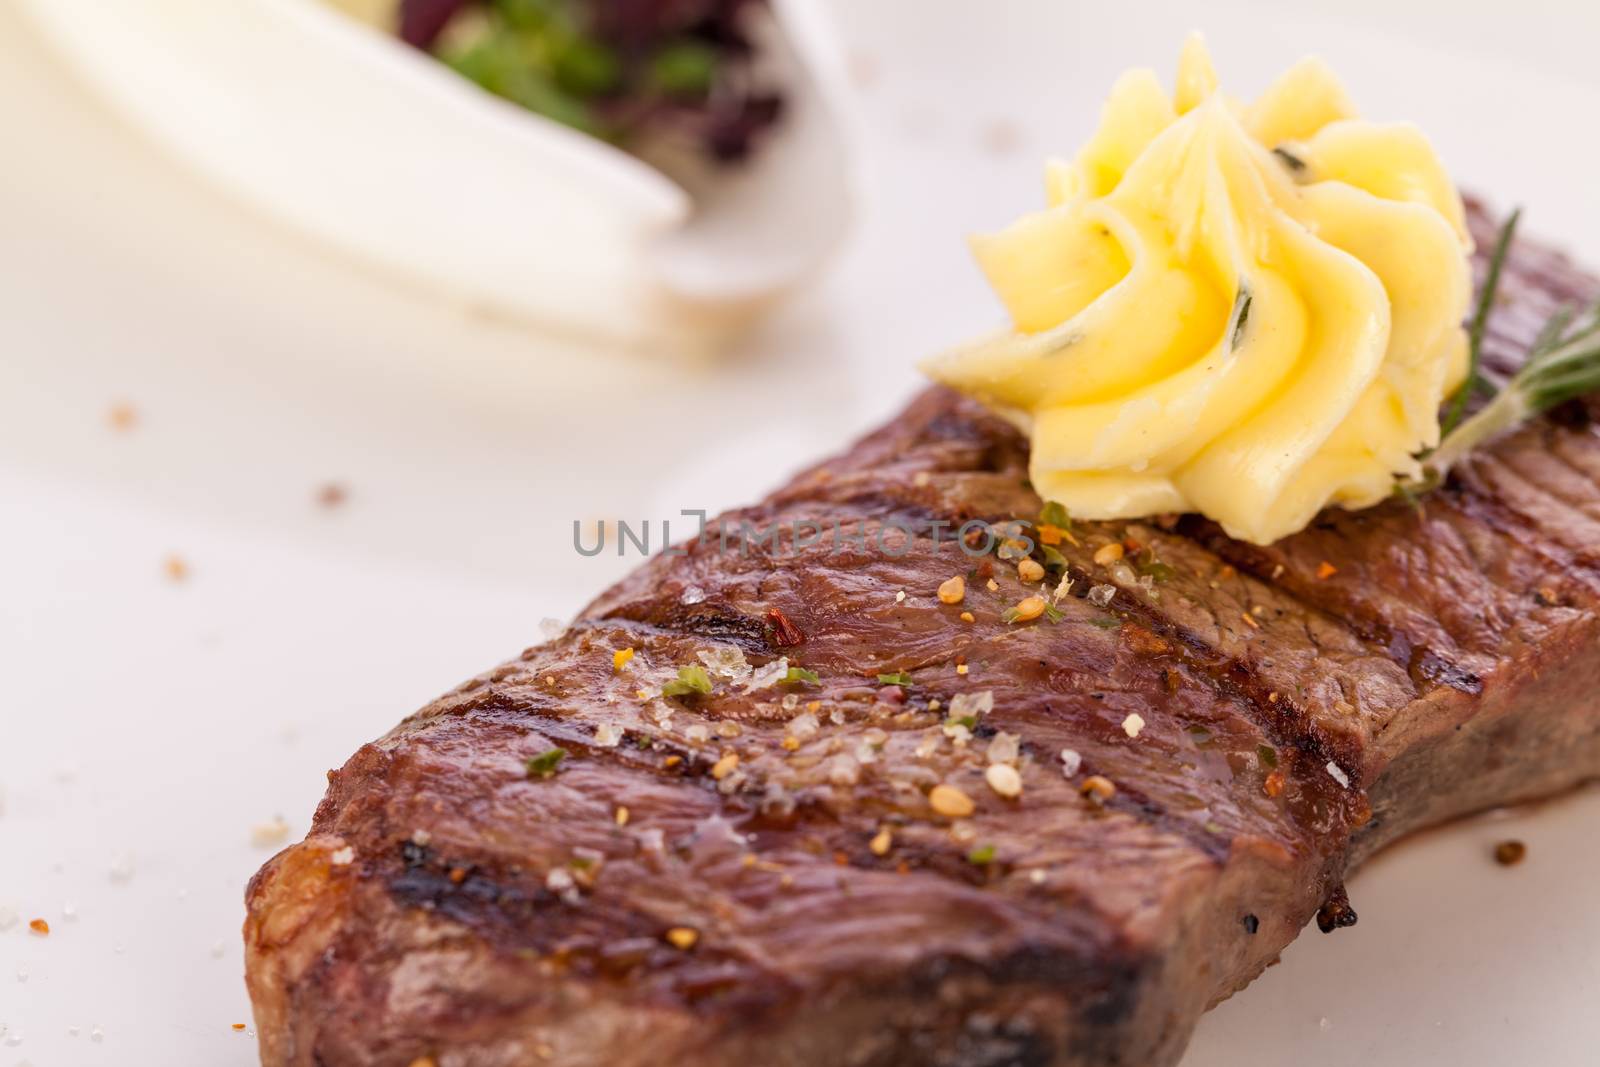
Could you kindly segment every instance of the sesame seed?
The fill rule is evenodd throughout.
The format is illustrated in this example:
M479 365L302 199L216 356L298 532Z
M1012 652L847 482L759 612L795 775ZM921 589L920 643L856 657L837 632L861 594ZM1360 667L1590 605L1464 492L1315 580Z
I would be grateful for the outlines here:
M1064 776L1069 778L1075 776L1081 768L1082 760L1081 754L1072 748L1064 748L1060 754Z
M1040 617L1043 613L1046 605L1044 599L1038 596L1030 596L1018 602L1013 609L1016 621L1031 621Z
M1013 798L1020 796L1023 786L1021 776L1014 766L1003 763L993 763L985 770L985 780L993 791L1002 797Z
M739 763L739 754L730 752L722 756L712 767L710 773L713 778L720 781L725 778L735 770Z
M1131 713L1123 720L1122 728L1129 738L1137 738L1146 724L1145 720L1137 713Z
M896 594L895 599L896 603L900 603L904 602L906 598L906 594L904 590L899 590Z
M1102 805L1114 797L1117 791L1115 784L1103 776L1095 775L1086 778L1079 791L1097 805Z
M963 611L959 617L964 623L975 623L975 617L971 611Z
M667 941L681 951L687 951L695 946L699 939L699 932L693 928L680 926L669 929L665 935Z
M1103 546L1094 553L1093 560L1098 565L1105 566L1124 559L1125 551L1121 543L1113 542Z
M885 827L880 829L872 839L869 845L870 851L875 855L880 857L886 855L892 847L892 834L889 828Z
M1260 630L1260 624L1250 613L1241 613L1241 618L1250 628Z
M941 784L931 789L928 800L935 812L946 817L959 818L970 815L975 809L975 804L969 796L958 788L945 784Z
M630 817L630 810L625 806L619 806L615 809L614 818L615 824L619 827L624 827L628 824Z
M938 587L937 596L941 603L952 605L959 603L965 598L965 579L961 576L957 575L946 580Z
M1040 581L1044 577L1045 571L1041 564L1029 558L1019 561L1018 566L1019 577L1022 581L1030 583Z

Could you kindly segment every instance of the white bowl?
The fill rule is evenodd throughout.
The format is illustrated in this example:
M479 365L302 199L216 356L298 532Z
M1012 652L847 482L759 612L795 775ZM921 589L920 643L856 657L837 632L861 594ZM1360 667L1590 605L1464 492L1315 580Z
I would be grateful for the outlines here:
M815 9L802 0L775 0L771 22L758 28L763 52L780 70L787 109L784 121L747 164L718 172L695 195L626 153L488 94L433 59L317 0L20 0L81 77L125 116L240 198L367 263L422 282L464 302L611 342L691 352L716 348L815 269L846 233L853 185L835 49Z

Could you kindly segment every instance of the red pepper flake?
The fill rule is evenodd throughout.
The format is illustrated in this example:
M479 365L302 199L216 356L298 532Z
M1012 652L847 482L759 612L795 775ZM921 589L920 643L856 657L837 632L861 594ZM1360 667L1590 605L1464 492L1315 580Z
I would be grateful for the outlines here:
M330 482L324 485L317 491L316 502L324 508L333 509L345 503L348 498L348 491L342 484Z
M246 1023L233 1023L231 1029L236 1032L243 1032L246 1028Z
M1319 565L1316 571L1316 578L1319 580L1325 580L1332 577L1338 573L1338 568L1327 561L1322 561Z
M1266 795L1272 798L1276 798L1282 794L1287 780L1283 769L1278 769L1269 774L1265 780L1263 787Z
M50 927L47 921L42 918L35 918L28 923L29 927L32 932L41 936L48 936L50 932Z
M775 606L766 613L766 620L773 632L773 644L779 648L795 647L805 642L805 635Z
M466 879L468 875L468 871L464 868L460 867L455 867L450 870L448 876L450 881L454 884L458 885L463 883Z

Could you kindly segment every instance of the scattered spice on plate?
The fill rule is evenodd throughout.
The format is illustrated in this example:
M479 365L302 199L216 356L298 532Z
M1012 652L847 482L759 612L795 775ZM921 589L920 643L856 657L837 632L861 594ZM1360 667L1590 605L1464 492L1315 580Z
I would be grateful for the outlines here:
M1519 864L1525 858L1527 850L1526 846L1521 840L1507 840L1496 845L1493 853L1496 862L1503 866L1513 866Z
M107 414L107 421L112 429L119 432L128 432L137 426L139 419L138 412L131 404L124 402L119 402L112 405Z
M28 923L29 929L34 933L41 936L48 936L50 933L50 927L47 921L42 918L35 918Z

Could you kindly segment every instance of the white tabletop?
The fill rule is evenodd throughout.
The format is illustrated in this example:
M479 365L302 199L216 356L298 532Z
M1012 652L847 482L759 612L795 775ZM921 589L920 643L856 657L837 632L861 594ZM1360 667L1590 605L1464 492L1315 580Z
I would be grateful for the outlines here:
M656 518L743 502L890 413L919 386L914 360L997 320L960 237L1037 204L1042 157L1072 151L1116 72L1133 63L1169 70L1199 8L1174 2L1085 6L1049 0L965 4L950 0L834 0L859 84L867 194L857 235L828 278L772 320L732 361L703 371L580 350L371 276L236 205L178 167L79 88L0 2L0 729L0 905L23 920L0 932L0 1067L254 1063L240 963L241 887L272 849L252 844L252 828L281 815L300 836L332 766L435 694L537 639L540 618L567 616L634 561L576 555L572 521ZM1186 1067L1231 1067L1594 1062L1600 915L1589 903L1600 866L1588 836L1600 799L1587 794L1533 811L1441 831L1382 858L1350 886L1361 924L1328 938L1310 931L1268 975L1203 1021ZM1322 51L1370 114L1420 121L1457 173L1501 203L1526 203L1529 226L1600 259L1600 199L1592 196L1600 74L1589 59L1600 16L1554 0L1485 6L1345 0L1291 17L1279 5L1205 4L1204 25L1226 83L1247 94L1304 51ZM1486 853L1503 836L1529 842L1523 866L1498 869ZM314 499L329 481L349 489L334 509ZM130 430L109 423L118 403L137 416ZM172 554L188 567L182 582L164 573ZM47 939L25 929L35 915L53 926Z

